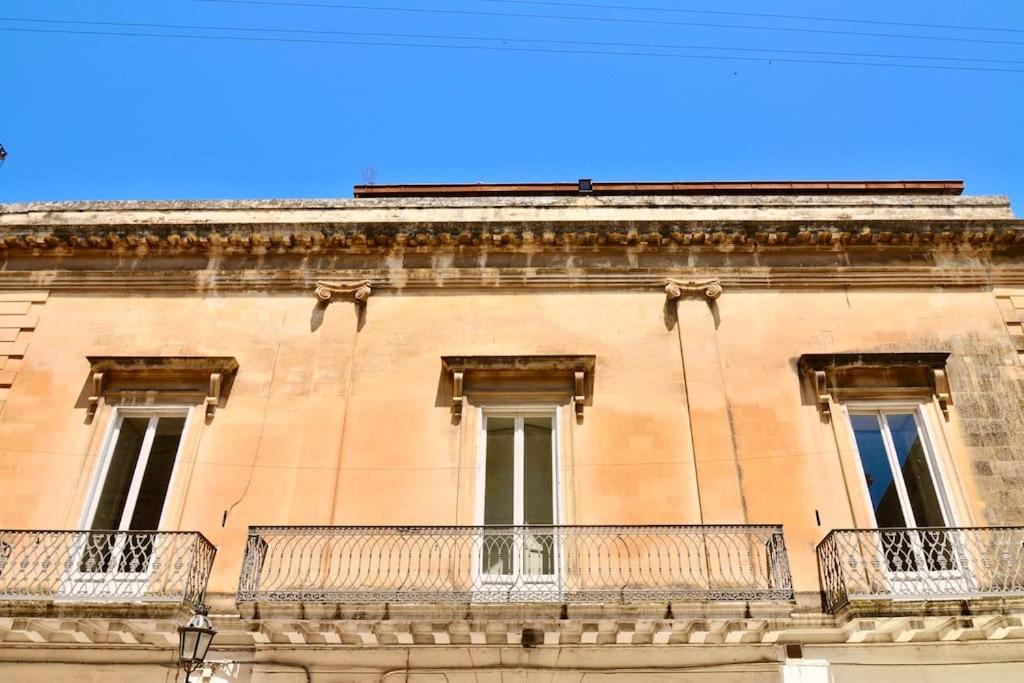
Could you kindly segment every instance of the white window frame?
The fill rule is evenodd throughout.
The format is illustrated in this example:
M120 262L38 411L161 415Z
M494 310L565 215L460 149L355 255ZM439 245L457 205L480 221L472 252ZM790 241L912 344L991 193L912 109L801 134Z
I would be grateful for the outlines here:
M175 458L174 466L168 484L168 497L174 486L180 460L192 418L193 411L191 406L168 405L155 407L114 407L105 439L97 472L92 481L83 514L80 529L89 530L96 513L103 486L106 480L123 420L127 417L142 417L150 419L135 469L122 516L115 531L126 531L135 507L142 479L150 455L156 424L153 418L174 417L184 417L185 421ZM158 529L162 527L168 506L165 499Z
M926 404L916 401L873 401L869 402L852 402L844 405L844 413L860 471L860 486L875 528L879 528L863 469L863 462L853 431L851 415L864 414L878 415L888 413L912 413L916 426L922 437L927 465L939 500L939 505L945 526L950 527L956 524L944 474L934 446L935 438L926 417L924 409ZM883 421L884 427L881 431L901 506L908 527L916 529L919 525L914 517L902 473L898 463L888 424Z
M84 556L102 490L107 478L112 458L124 419L131 417L149 418L147 429L134 470L125 506L116 529L108 530L114 532L126 532L135 508L154 438L157 419L167 417L185 417L184 423L157 529L143 531L157 531L162 529L168 509L194 412L192 406L166 405L141 407L114 407L104 439L96 472L93 478L82 514L80 528L83 532L72 554L71 568L64 577L63 583L67 588L63 592L72 596L101 597L105 594L116 595L131 594L128 584L146 583L149 575L149 567L137 572L124 572L119 570L124 540L119 538L111 551L111 560L106 572L85 572L80 567L80 561Z
M910 400L886 400L882 401L856 401L843 404L843 410L851 444L857 461L859 486L874 528L880 531L865 475L863 462L853 429L851 415L883 416L888 413L911 413L923 443L926 463L935 489L945 528L957 527L957 522L948 487L946 473L936 450L936 436L928 418L927 402ZM966 553L953 540L953 551L958 567L947 570L928 570L920 538L915 534L911 534L911 542L919 569L915 571L898 571L886 569L894 583L912 583L927 577L932 585L936 578L948 581L947 587L952 589L955 584L969 579L962 570L968 559ZM915 519L887 420L881 419L881 434L907 529L921 528ZM884 551L880 546L877 552L884 557ZM920 589L911 591L920 594Z
M560 466L561 461L560 434L561 405L510 405L482 406L479 410L477 446L475 520L476 526L484 526L487 452L487 417L515 417L514 457L513 526L524 526L525 489L524 474L525 445L524 441L523 418L534 416L550 417L552 421L552 483L553 527L562 524L562 514ZM561 585L562 567L560 539L555 533L554 562L554 574L524 576L517 570L521 565L522 548L515 547L513 557L513 572L508 575L494 574L483 571L482 558L473 562L474 584L498 588L519 584L530 584Z

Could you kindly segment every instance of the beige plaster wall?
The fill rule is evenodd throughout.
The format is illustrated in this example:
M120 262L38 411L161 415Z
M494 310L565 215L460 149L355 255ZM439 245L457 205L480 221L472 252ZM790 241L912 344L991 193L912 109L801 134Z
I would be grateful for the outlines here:
M473 483L472 417L454 425L443 393L441 354L597 354L595 391L581 423L565 415L563 471L564 519L578 523L784 522L798 590L818 589L813 547L830 528L851 526L857 500L851 507L835 433L802 391L794 363L802 352L950 350L953 403L949 421L934 420L963 508L961 524L1024 520L1024 513L980 500L979 461L1022 444L1013 427L989 428L984 444L972 436L978 431L979 409L1003 397L1020 379L1020 364L991 291L727 291L714 307L681 303L677 317L658 292L492 293L373 296L362 318L350 302L317 309L313 296L75 296L51 292L0 416L0 528L78 528L111 412L106 405L90 424L85 418L89 355L233 355L241 366L226 403L208 423L197 412L176 471L164 528L200 529L219 549L210 591L234 591L248 524L467 524ZM693 408L694 439L687 418L687 393ZM687 392L680 351L686 355Z

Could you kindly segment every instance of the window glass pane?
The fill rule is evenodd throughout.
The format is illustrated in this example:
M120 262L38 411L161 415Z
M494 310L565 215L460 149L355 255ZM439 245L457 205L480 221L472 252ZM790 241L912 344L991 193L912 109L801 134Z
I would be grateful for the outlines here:
M486 461L484 517L484 525L514 524L514 508L513 504L514 488L514 418L496 417L487 417L486 422Z
M945 522L937 492L928 464L923 442L913 415L900 413L885 415L891 433L896 454L907 491L916 526L944 526Z
M548 416L524 418L524 471L525 496L524 505L525 524L539 524L548 525L554 523L552 456L552 418Z
M514 458L515 418L495 417L486 417L486 447L484 509L484 525L509 525L514 523ZM484 535L482 564L484 573L497 574L512 574L513 537L503 532Z
M863 415L852 414L850 417L857 447L875 515L878 528L906 526L906 521L903 514L877 416L873 414Z
M549 525L554 523L554 502L552 460L552 442L553 420L551 416L529 416L524 418L524 482L525 492L524 509L525 525ZM527 533L524 544L524 573L528 575L549 575L554 573L554 535Z
M167 495L171 476L185 421L185 417L163 417L158 420L156 431L129 528L133 530L157 530Z
M140 417L127 417L122 420L117 440L113 450L105 480L102 485L101 492L91 526L92 529L118 529L146 431L150 418Z

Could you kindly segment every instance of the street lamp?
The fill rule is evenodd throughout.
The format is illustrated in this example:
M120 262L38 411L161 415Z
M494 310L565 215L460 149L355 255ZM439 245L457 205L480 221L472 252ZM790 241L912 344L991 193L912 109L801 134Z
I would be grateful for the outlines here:
M4 145L0 144L0 166L2 166L7 156L7 152L3 146Z
M207 616L207 611L206 607L201 607L187 624L179 628L179 662L185 670L185 682L187 683L192 672L203 664L216 631L212 626Z

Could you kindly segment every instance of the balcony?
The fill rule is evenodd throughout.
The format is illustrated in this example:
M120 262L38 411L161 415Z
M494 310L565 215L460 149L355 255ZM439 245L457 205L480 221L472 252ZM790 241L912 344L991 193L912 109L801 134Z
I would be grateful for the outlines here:
M781 526L515 526L453 527L251 527L238 590L239 603L305 602L320 603L608 603L680 601L776 601L793 599L793 590Z
M48 601L126 603L166 603L183 605L195 609L202 605L216 549L204 536L195 532L0 530L0 601Z
M827 609L833 612L856 601L903 600L962 600L995 597L1024 597L1024 527L970 528L894 528L863 530L834 530L816 547Z

